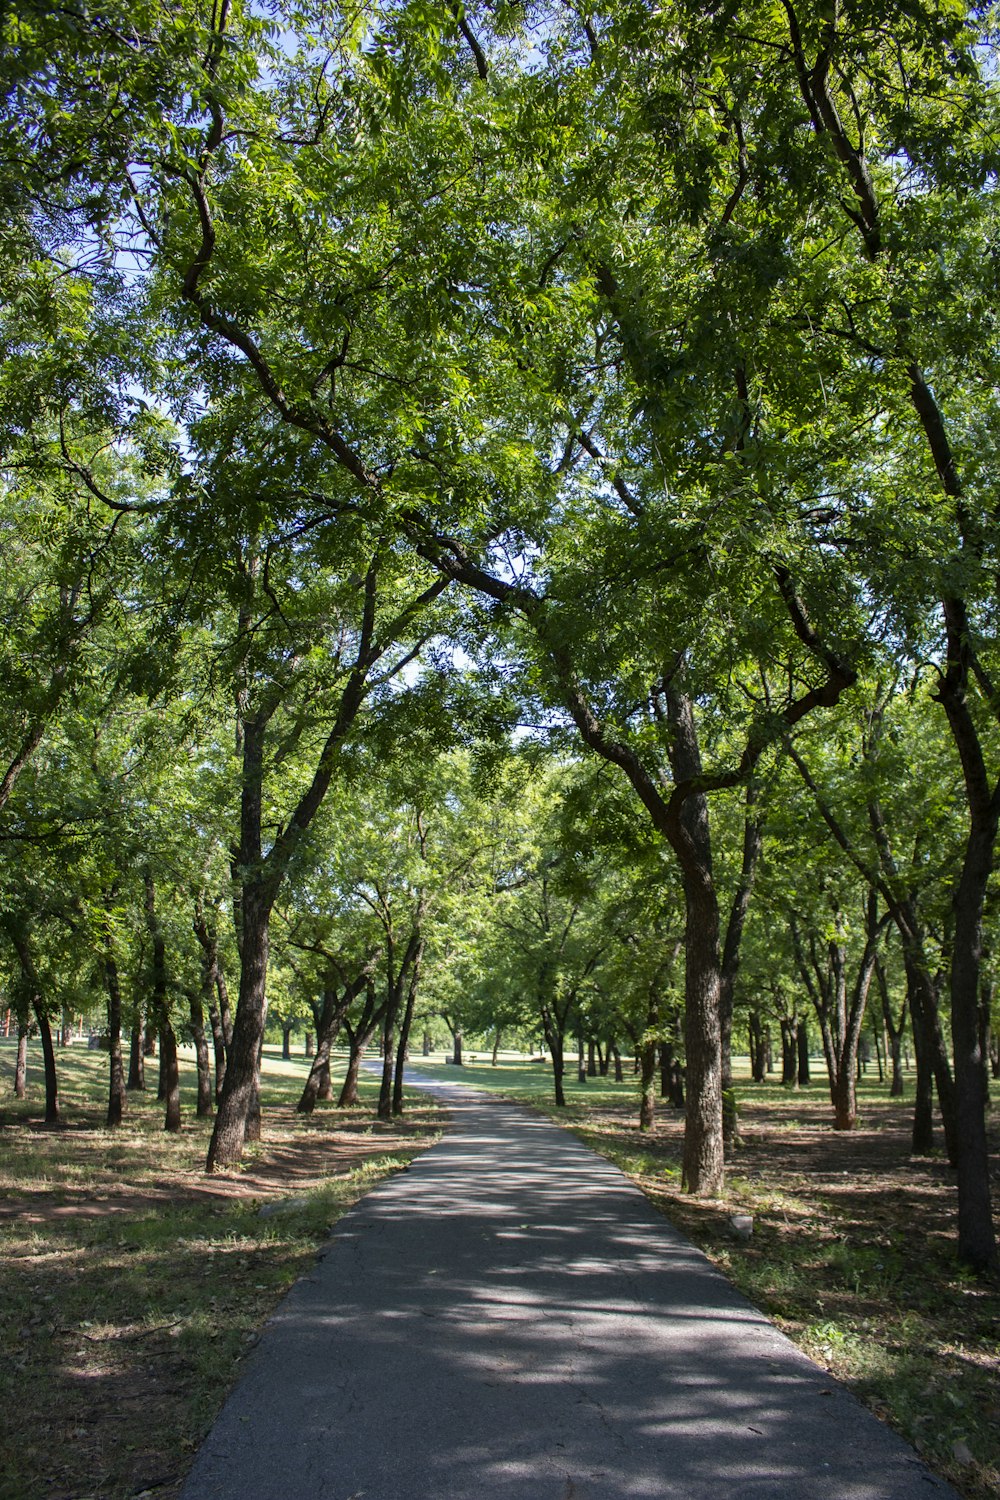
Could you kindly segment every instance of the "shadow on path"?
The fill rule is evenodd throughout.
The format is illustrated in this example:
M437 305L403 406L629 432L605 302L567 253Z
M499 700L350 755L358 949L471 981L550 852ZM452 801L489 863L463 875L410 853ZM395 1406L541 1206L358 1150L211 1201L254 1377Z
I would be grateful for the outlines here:
M504 1500L625 1500L625 1496L723 1500L895 1500L954 1495L913 1453L751 1307L694 1247L675 1233L619 1171L545 1120L453 1085L434 1085L454 1110L455 1126L443 1142L365 1198L339 1224L313 1274L298 1284L275 1315L192 1469L182 1500L469 1500L484 1494Z

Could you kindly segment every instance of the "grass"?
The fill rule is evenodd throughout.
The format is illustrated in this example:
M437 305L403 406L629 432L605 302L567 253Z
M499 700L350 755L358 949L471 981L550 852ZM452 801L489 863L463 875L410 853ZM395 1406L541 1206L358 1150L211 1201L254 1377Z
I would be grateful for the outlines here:
M65 1127L43 1128L40 1073L24 1103L9 1098L14 1048L0 1043L0 1345L1 1500L117 1500L136 1495L163 1500L173 1496L262 1325L292 1282L307 1270L332 1224L370 1186L411 1159L439 1131L441 1115L420 1096L391 1127L373 1120L374 1084L361 1082L367 1109L341 1112L324 1105L310 1118L295 1117L294 1105L306 1071L305 1059L284 1062L267 1048L264 1073L264 1141L249 1149L241 1172L207 1179L202 1171L211 1123L193 1118L194 1077L188 1062L182 1081L187 1109L181 1135L165 1135L155 1095L131 1095L125 1125L113 1132L102 1126L107 1060L103 1054L64 1048L58 1058Z
M861 1124L857 1132L834 1132L824 1083L793 1091L738 1078L741 1142L731 1157L724 1200L698 1201L680 1192L681 1117L662 1105L652 1131L638 1131L636 1083L594 1079L578 1085L574 1071L566 1076L567 1109L555 1110L550 1069L509 1061L494 1069L478 1059L461 1069L415 1060L415 1071L461 1080L545 1110L628 1173L659 1208L804 1350L852 1389L878 1416L901 1432L935 1469L971 1500L995 1500L1000 1493L1000 1288L971 1276L957 1261L954 1248L956 1201L953 1175L942 1158L916 1159L909 1154L909 1107L890 1100L871 1071L860 1087ZM753 1215L753 1235L746 1243L735 1239L729 1220L734 1213ZM997 1128L992 1130L996 1165Z

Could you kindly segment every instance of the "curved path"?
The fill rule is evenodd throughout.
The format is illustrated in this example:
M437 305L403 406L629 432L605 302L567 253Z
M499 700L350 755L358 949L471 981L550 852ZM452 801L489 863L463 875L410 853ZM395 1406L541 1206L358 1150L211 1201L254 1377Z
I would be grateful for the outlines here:
M195 1463L181 1500L634 1500L911 1500L956 1497L902 1442L794 1347L657 1214L619 1171L544 1119L455 1085L427 1084L453 1111L455 1124L443 1141L368 1195L339 1222L313 1273L296 1284L269 1324Z

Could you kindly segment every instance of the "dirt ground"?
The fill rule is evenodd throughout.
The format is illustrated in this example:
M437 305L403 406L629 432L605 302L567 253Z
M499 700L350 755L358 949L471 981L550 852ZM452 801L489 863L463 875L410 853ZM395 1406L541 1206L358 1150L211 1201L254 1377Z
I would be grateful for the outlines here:
M419 1107L391 1127L347 1111L321 1110L307 1123L285 1104L266 1111L263 1142L251 1149L242 1171L209 1177L202 1173L207 1132L193 1126L173 1141L135 1120L121 1133L106 1132L95 1120L53 1131L27 1121L7 1121L0 1175L0 1399L0 1500L174 1500L199 1441L212 1421L260 1328L294 1279L306 1272L331 1223L367 1189L430 1142L443 1122L438 1113Z
M649 1134L640 1133L631 1112L608 1108L588 1113L580 1122L586 1138L618 1160L673 1222L705 1250L749 1296L802 1346L904 1436L970 1500L995 1500L1000 1494L1000 1285L969 1273L956 1258L957 1202L955 1175L942 1154L916 1158L910 1153L911 1106L884 1101L866 1110L858 1130L840 1133L831 1129L829 1104L816 1092L813 1099L779 1095L773 1103L740 1104L740 1142L730 1157L726 1200L697 1201L679 1191L680 1117L665 1109ZM1000 1203L1000 1131L995 1116L992 1125L993 1202ZM730 1221L734 1213L751 1214L754 1228L748 1241L737 1240Z

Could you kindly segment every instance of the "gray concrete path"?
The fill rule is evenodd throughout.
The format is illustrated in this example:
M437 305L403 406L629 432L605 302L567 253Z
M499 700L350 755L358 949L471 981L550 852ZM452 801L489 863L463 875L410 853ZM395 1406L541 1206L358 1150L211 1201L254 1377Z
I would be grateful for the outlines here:
M181 1500L627 1500L909 1500L956 1495L913 1452L784 1338L657 1214L619 1171L542 1118L455 1086L437 1085L456 1121L442 1142L363 1199L338 1225L314 1272L297 1284L270 1322L194 1465Z

